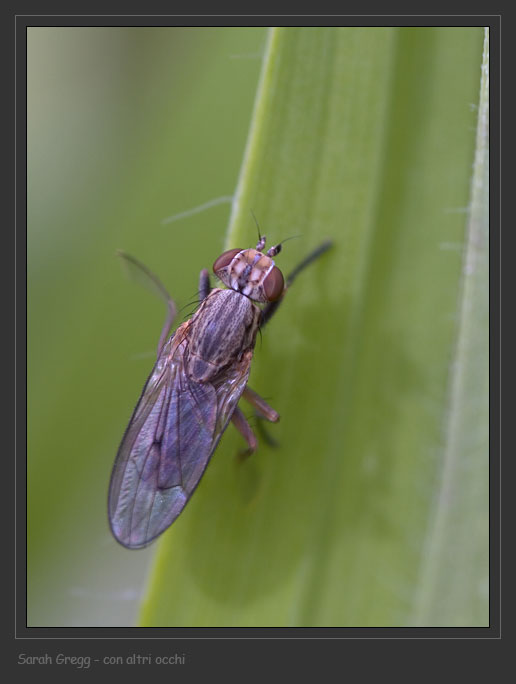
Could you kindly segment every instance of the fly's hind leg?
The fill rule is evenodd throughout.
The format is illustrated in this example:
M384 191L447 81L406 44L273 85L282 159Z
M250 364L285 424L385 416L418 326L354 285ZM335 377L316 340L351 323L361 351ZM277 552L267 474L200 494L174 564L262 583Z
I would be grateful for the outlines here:
M280 418L280 415L257 393L248 386L246 386L242 396L253 406L260 417L264 418L270 422L278 422Z
M239 458L244 459L253 453L257 447L257 440L249 424L242 411L237 406L232 416L231 420L248 444L248 448L239 453Z
M248 386L246 386L243 393L243 397L254 407L257 420L256 427L265 443L272 447L277 447L278 445L277 441L271 436L265 427L264 420L275 423L279 421L280 415L257 393Z
M174 321L177 311L175 303L164 286L156 275L151 272L145 265L134 257L120 250L117 253L123 260L131 276L153 292L158 295L165 301L167 308L167 313L165 322L163 326L159 340L157 351L157 358L159 358Z
M260 319L260 326L262 329L271 318L278 308L285 296L287 289L291 286L297 275L329 249L334 244L330 241L326 241L308 255L287 277L285 283L285 288L282 296L277 300L266 305L262 311Z
M239 458L244 459L253 453L256 449L258 444L255 435L241 409L237 406L231 419L235 426L245 439L248 445L247 449L239 453ZM267 403L263 398L246 385L242 396L255 408L255 412L258 418L265 419L271 422L277 422L281 416L271 407ZM276 446L276 442L268 435L261 425L260 427L265 440L269 445Z

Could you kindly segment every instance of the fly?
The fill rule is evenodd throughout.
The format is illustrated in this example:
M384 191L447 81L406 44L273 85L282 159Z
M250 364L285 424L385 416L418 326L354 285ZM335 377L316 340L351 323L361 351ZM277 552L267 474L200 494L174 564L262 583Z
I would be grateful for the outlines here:
M156 363L145 385L118 450L110 481L108 511L112 534L123 546L134 549L146 546L168 528L180 514L196 488L219 441L229 422L233 423L248 443L248 452L256 450L257 440L237 402L243 397L250 402L261 416L272 422L279 421L279 414L247 385L257 332L270 320L297 275L332 245L326 241L304 259L285 280L273 259L281 250L281 243L264 252L266 237L261 235L255 249L230 249L217 258L213 266L214 274L228 289L211 288L208 270L201 270L199 285L200 305L192 317L184 323L168 338L175 313L175 306L161 283L138 262L127 256L167 298L169 311L160 339Z

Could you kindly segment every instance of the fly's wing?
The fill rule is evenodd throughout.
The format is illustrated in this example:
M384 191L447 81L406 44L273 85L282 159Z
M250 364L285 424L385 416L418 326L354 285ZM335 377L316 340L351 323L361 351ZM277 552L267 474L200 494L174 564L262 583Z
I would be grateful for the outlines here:
M228 371L223 382L216 384L194 382L187 375L184 365L185 340L176 345L172 337L167 343L146 384L120 446L111 477L108 508L111 528L116 539L127 548L137 548L145 546L170 526L183 509L197 485L247 383L252 352L246 352L240 362L234 364Z

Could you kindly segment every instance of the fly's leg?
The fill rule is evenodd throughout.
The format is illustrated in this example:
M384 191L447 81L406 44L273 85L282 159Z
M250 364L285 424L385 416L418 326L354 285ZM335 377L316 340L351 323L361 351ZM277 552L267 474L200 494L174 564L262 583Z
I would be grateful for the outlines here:
M265 420L275 423L279 421L280 415L257 393L248 386L246 386L242 396L254 407L257 420L256 427L259 432L261 437L266 444L272 447L277 447L278 443L272 437L266 429L263 421Z
M176 314L177 309L175 303L170 297L167 301L167 314L166 319L161 332L157 350L157 358L159 358L169 334L173 324Z
M259 415L270 422L278 422L281 416L271 407L267 403L262 397L248 386L246 386L242 395L256 410Z
M292 284L295 279L299 274L302 271L330 248L334 244L330 241L326 241L312 252L288 275L286 279L284 292L280 299L277 300L266 305L262 311L260 321L260 327L263 328L277 310L284 298L287 290Z
M260 440L272 448L277 448L279 445L278 441L273 438L265 425L263 416L259 412L255 412L256 420L257 418L255 428L258 433Z
M199 298L201 302L208 296L211 290L211 286L209 273L207 269L203 269L200 273L199 282Z
M158 295L165 301L167 308L167 313L165 322L163 326L159 340L157 351L157 358L159 358L174 321L177 311L176 305L166 289L157 276L150 271L145 265L134 257L120 250L117 253L123 260L128 269L131 276L153 292Z
M239 453L239 457L242 459L252 454L257 449L257 440L242 411L237 406L232 416L231 420L248 444L248 448Z

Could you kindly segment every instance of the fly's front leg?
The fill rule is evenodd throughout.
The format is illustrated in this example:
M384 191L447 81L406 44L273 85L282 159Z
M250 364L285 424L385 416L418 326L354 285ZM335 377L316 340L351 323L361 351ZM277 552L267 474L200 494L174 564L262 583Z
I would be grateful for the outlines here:
M131 276L138 280L149 289L160 296L165 301L167 308L167 313L165 322L163 326L159 340L157 351L157 358L159 358L174 321L177 311L175 303L164 286L156 275L151 272L145 265L134 257L120 250L117 253L123 260L128 269Z
M207 269L203 269L200 273L199 282L199 298L201 302L208 296L211 290L211 286L209 273Z
M299 273L318 258L331 247L333 243L330 241L326 241L312 252L288 275L286 279L284 292L280 299L273 302L268 303L261 312L260 323L260 327L263 328L276 311L283 300L287 290L292 284Z
M248 444L248 448L239 454L240 458L244 458L252 454L257 449L257 440L242 411L237 406L232 416L231 420Z
M176 315L177 309L175 304L173 300L169 297L167 301L167 314L166 319L161 332L157 350L157 358L159 358L169 334L173 324Z

